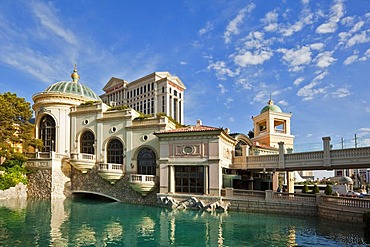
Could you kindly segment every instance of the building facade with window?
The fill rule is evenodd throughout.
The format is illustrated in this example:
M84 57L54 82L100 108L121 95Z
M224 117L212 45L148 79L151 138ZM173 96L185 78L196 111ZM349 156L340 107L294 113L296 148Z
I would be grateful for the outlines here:
M233 162L254 155L277 153L278 149L270 145L277 142L278 135L292 145L293 137L290 133L290 114L268 110L255 117L255 125L260 129L253 140L243 134L230 134L228 129L218 128L203 125L199 119L195 125L179 127L176 122L183 122L184 85L178 77L174 77L166 72L156 72L130 83L117 78L111 78L104 88L105 94L100 98L89 88L79 82L80 78L75 67L71 76L73 80L54 83L44 91L33 96L33 109L35 113L36 137L42 139L44 146L42 150L37 150L37 154L27 162L28 167L35 168L39 172L31 174L30 191L43 190L45 186L37 183L45 177L50 177L50 182L47 186L52 197L62 197L68 194L67 184L75 189L73 176L79 176L80 185L90 185L89 190L101 194L101 186L111 185L107 190L117 191L113 195L124 197L122 190L123 182L128 183L134 192L145 197L151 192L201 194L220 196L222 187L233 186L233 181L237 181L242 189L272 189L272 173L251 172L239 167L234 166ZM259 141L267 147L255 145ZM165 112L167 116L155 113ZM268 135L275 135L274 140ZM126 107L113 107L119 105ZM144 117L140 112L145 113Z
M184 124L184 92L186 88L180 79L176 76L174 76L167 72L156 72L130 82L128 82L122 79L112 77L103 88L104 94L100 96L104 103L111 106L121 106L125 105L141 113L151 115L155 115L159 113L163 113L171 117L179 123Z

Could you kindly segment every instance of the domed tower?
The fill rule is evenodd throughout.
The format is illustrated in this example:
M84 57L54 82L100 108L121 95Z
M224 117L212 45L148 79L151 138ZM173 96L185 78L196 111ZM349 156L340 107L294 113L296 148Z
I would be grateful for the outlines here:
M72 81L63 81L57 82L48 87L45 91L33 95L33 99L34 103L32 107L35 113L36 137L43 140L44 145L43 152L49 152L53 151L60 154L65 154L70 152L70 119L69 115L71 106L76 106L88 101L101 101L101 99L88 87L79 83L80 76L78 75L76 65L71 75Z
M277 148L279 147L278 143L283 141L285 145L285 149L289 148L293 148L294 141L294 137L291 133L290 125L291 113L283 113L279 106L275 105L273 101L270 99L267 105L263 108L258 116L252 117L254 124L254 138L252 138L252 141L257 142L261 145Z

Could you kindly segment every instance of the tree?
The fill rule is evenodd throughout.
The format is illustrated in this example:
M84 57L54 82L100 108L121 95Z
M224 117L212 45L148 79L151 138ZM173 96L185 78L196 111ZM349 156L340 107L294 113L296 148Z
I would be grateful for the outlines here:
M254 138L254 129L252 130L250 130L247 135L249 135L247 136L251 139Z
M14 93L7 92L0 95L0 160L11 159L14 155L14 153L20 153L26 150L31 146L37 148L42 147L42 141L34 138L34 125L29 122L32 116L32 111L29 103L23 98L19 97Z

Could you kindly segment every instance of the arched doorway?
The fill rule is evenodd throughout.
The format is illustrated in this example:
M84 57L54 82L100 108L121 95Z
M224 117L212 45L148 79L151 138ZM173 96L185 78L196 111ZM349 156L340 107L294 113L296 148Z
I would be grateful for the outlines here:
M123 144L120 140L116 139L110 140L107 146L107 161L108 163L119 164L123 164Z
M55 125L56 127L55 121L50 115L46 115L41 119L40 123L39 132L39 137L43 142L43 146L42 151L44 152L48 152L55 151L55 135L56 137L55 130Z
M95 141L94 134L90 131L86 131L81 135L80 144L80 153L90 154L94 154L94 139Z
M149 148L144 148L139 151L137 159L138 165L138 171L137 169L138 174L149 175L156 175L156 156L153 150Z

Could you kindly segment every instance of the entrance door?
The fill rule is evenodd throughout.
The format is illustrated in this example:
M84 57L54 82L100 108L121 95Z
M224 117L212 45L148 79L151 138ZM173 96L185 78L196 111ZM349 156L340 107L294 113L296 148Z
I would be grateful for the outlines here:
M175 169L175 182L176 186L175 188L175 192L184 193L195 193L204 194L204 167L202 166L176 166Z

